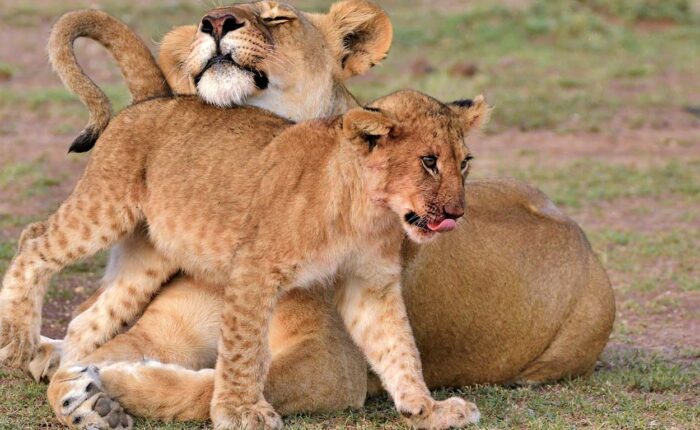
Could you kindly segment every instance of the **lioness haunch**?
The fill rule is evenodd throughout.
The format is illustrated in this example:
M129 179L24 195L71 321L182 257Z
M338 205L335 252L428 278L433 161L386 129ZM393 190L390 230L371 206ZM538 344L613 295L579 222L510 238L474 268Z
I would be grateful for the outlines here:
M85 172L71 195L45 223L46 228L25 238L4 279L3 287L42 292L50 276L65 266L112 244L146 220L150 238L162 258L161 273L153 273L154 283L180 269L226 285L223 315L211 416L217 429L279 428L283 422L263 396L263 384L268 368L267 325L277 297L283 292L324 279L337 281L340 315L403 416L415 427L433 429L464 425L479 420L476 406L457 397L439 402L432 399L422 377L420 362L400 292L400 247L405 234L420 243L454 227L464 212L464 182L470 158L465 142L465 134L489 112L483 99L446 105L417 92L400 91L338 117L295 124L255 108L218 109L201 104L195 97L161 98L137 104L119 114L100 137ZM198 146L196 137L206 130L212 145Z

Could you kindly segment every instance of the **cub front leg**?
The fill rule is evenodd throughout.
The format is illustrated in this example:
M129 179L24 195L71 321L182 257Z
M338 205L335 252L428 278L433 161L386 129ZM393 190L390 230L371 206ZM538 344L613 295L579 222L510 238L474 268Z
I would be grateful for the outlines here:
M365 354L374 371L378 374L384 387L393 399L398 410L413 427L423 429L444 429L454 427L461 427L480 420L477 406L455 396L444 401L434 401L423 379L419 354L413 338L400 288L400 265L378 259L360 267L342 281L338 304L341 315L352 337Z
M264 383L270 366L270 353L268 347L268 327L276 300L279 285L272 276L273 271L260 268L254 270L254 262L236 262L236 271L232 285L227 288L225 293L214 385L214 390L210 413L215 429L220 430L259 430L278 429L282 427L281 417L265 399L263 395Z
M103 291L91 306L78 315L70 322L63 345L62 366L78 362L115 336L118 332L131 323L142 313L165 282L177 271L177 267L157 250L149 239L145 223L141 223L133 233L127 236L112 249L106 275L103 280Z

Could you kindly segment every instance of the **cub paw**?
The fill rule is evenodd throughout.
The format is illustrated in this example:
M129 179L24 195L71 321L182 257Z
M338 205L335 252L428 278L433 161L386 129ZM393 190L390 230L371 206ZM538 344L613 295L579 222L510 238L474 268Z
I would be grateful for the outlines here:
M431 401L430 405L420 407L416 413L401 412L412 427L419 429L440 429L459 428L479 422L480 414L476 405L457 397L453 397L443 401Z
M42 336L40 344L36 354L29 364L29 371L33 378L38 382L49 382L60 365L61 357L61 348L62 342L59 340L55 340Z
M126 430L132 428L133 420L116 401L112 399L104 392L99 375L99 369L94 366L84 367L77 366L57 372L49 387L49 398L60 421L74 429Z
M17 315L17 310L7 311L5 306L0 306L0 346L0 364L11 367L26 370L29 363L33 357L38 343L38 336L33 335L31 330L28 324L18 324L19 315ZM22 318L26 318L30 313L22 316Z
M255 404L249 405L240 405L236 406L219 403L212 406L211 415L215 430L237 430L241 429L252 430L272 430L281 429L283 425L280 415L274 410L270 404L263 400Z

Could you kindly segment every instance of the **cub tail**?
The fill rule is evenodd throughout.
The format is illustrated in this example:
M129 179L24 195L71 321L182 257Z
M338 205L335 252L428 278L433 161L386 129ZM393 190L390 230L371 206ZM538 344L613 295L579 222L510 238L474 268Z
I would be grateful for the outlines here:
M82 10L67 13L60 18L54 26L49 39L48 50L50 62L66 87L79 97L90 113L89 122L70 147L69 152L86 152L91 149L102 132L107 127L112 115L112 106L107 96L85 73L78 63L74 52L73 43L77 38L86 37L96 41L106 48L114 58L119 66L129 89L133 103L156 97L170 96L172 92L163 74L145 43L128 27L121 21L101 11L95 10Z

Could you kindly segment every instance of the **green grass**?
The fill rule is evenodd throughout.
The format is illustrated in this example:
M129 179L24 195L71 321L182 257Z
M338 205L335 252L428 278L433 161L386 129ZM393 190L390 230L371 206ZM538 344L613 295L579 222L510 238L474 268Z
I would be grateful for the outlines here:
M0 214L0 229L8 229L13 228L22 227L30 223L38 220L38 217L34 216L23 216L11 214Z
M676 229L647 233L643 233L627 230L602 229L589 231L589 237L597 253L607 268L624 275L627 282L616 286L619 292L662 292L677 289L683 292L700 292L700 249L697 245L700 241L700 232ZM669 303L664 309L676 308L675 303ZM652 306L648 309L658 313L659 309Z
M4 241L0 241L0 273L4 275L5 271L7 268L11 259L13 258L16 251L16 246L14 242Z
M46 399L46 386L32 382L17 372L9 372L0 367L0 397L2 401L0 405L0 429L36 429L53 422L52 413Z
M482 413L482 423L476 428L493 429L567 429L583 427L600 429L695 428L700 424L700 409L697 402L700 377L700 366L697 360L682 364L663 356L645 353L634 350L608 352L603 358L600 367L591 377L571 380L554 385L532 388L508 388L492 386L469 387L457 390L441 390L434 393L437 398L458 395L476 402ZM45 386L23 378L15 372L0 371L0 398L6 399L0 406L0 428L15 428L19 425L35 429L47 422L50 427L54 421L45 401ZM359 411L344 411L331 414L310 416L301 415L285 418L286 429L406 429L389 401L381 397L368 400L365 408ZM154 429L209 428L205 423L163 423L138 419L136 429ZM698 351L684 351L686 357L697 357Z
M700 201L700 160L696 159L687 160L671 159L662 164L641 168L584 158L559 167L542 167L535 165L522 169L501 169L500 173L539 185L556 203L569 207L576 208L602 201L608 201L620 198L649 197L678 197L694 202Z
M604 355L601 368L589 378L580 378L545 387L512 389L492 386L473 387L456 390L444 390L435 393L437 397L443 398L450 394L456 394L476 402L482 413L483 418L479 428L498 429L524 428L529 429L568 429L582 427L609 429L635 429L648 428L653 421L661 428L692 428L700 421L700 410L693 402L697 401L696 391L700 380L700 367L697 362L689 366L682 366L661 356L632 351L612 352ZM345 425L350 428L403 428L396 424L396 415L387 400L370 400L365 411L350 415L350 419L345 415L334 414L317 423L320 418L303 417L289 421L289 428L325 428L329 421L341 428ZM660 394L672 394L664 398ZM383 421L390 421L388 425L383 425Z
M0 190L18 189L22 198L38 197L47 194L51 188L58 186L63 178L58 178L49 174L45 162L40 158L30 162L22 162L5 164L0 166Z
M392 10L396 31L395 43L389 58L371 77L351 86L354 91L366 99L403 87L415 87L443 99L472 96L484 91L497 109L491 129L517 128L525 130L542 129L601 131L621 107L639 112L638 126L651 122L658 109L679 109L695 100L700 84L690 77L700 66L700 57L694 55L700 48L700 26L696 25L697 19L679 2L665 13L667 6L656 2L654 8L636 8L630 12L631 20L613 20L610 13L586 2L566 1L555 2L542 0L523 10L477 2L477 6L449 14L428 10L418 20L410 8ZM686 16L667 28L655 31L641 31L636 24L647 10L655 10L652 15L677 14ZM425 76L411 76L406 64L411 58L426 57L438 71ZM450 66L460 60L476 64L480 72L474 77L451 76L448 72ZM681 86L664 85L662 77L672 69L689 81Z
M636 22L648 20L652 20L669 21L679 23L684 23L693 22L693 18L692 7L689 1L685 0L584 0L582 3L590 5L595 9L603 12L609 15Z
M163 2L127 2L116 0L106 0L99 3L99 9L119 17L128 24L140 31L146 36L151 35L160 38L175 24L189 24L203 15L206 10L221 4L219 1L199 0L183 1L179 0ZM0 20L4 25L19 27L30 25L35 25L39 22L54 21L64 13L73 10L87 8L96 8L95 3L87 0L73 0L58 2L47 2L39 4L34 4L30 2L3 0L8 5L3 5L3 14Z
M4 62L0 60L0 82L12 78L15 74L17 72L16 67L9 63Z
M22 89L4 88L0 88L0 108L12 106L26 109L32 111L39 111L51 108L60 112L62 116L71 115L76 115L85 116L84 108L77 97L63 87L46 87L42 88ZM101 88L107 95L110 99L116 112L130 103L130 96L126 87L120 84L102 85Z

